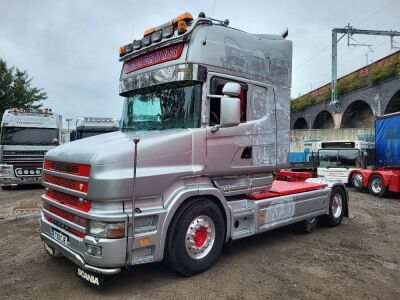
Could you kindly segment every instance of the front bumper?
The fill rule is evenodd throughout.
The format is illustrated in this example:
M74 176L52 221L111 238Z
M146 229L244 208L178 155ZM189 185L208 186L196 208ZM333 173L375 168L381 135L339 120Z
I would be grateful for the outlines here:
M27 178L19 177L2 177L4 176L0 177L0 185L8 186L9 185L13 185L32 184L41 184L42 180L42 178L40 177L25 177Z
M84 260L82 256L76 253L59 242L53 239L47 235L41 232L41 239L49 246L59 251L75 264L84 269L97 273L105 275L111 275L119 273L122 269L118 267L116 268L106 268L98 267L87 264Z
M41 213L41 239L50 247L57 250L78 266L89 271L95 272L100 274L107 275L115 274L121 272L121 267L125 265L126 255L126 238L118 239L96 239L90 236L85 236L84 238L80 238L58 226L50 222L45 219L43 213ZM93 256L85 253L85 244L93 245L102 247L102 257ZM55 229L69 238L68 246L63 244L52 237L52 230Z

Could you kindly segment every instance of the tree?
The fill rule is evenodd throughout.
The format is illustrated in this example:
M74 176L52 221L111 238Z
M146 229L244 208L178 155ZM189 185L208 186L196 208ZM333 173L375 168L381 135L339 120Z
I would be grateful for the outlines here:
M41 88L31 87L31 83L33 78L29 78L26 70L22 71L14 66L8 68L6 61L0 58L0 121L5 110L12 107L21 108L31 108L36 109L41 107L43 100L47 99L47 94Z

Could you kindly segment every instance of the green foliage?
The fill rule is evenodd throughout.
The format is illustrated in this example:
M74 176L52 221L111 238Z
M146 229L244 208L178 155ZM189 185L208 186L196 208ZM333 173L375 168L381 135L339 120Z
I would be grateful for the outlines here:
M372 65L368 77L360 77L360 73L356 72L350 74L338 80L337 91L338 96L342 96L346 94L368 86L373 86L386 79L398 76L400 77L400 61L397 59L391 60L383 64ZM316 96L312 96L309 94L304 95L291 101L291 111L300 111L317 104L328 102L331 96L329 91Z
M380 82L380 81L400 75L400 61L397 60L388 65L378 65L373 68L370 74L369 79L369 85L372 86Z
M32 78L29 78L27 71L22 71L13 66L9 68L7 65L6 61L0 58L0 121L5 110L12 107L23 108L38 108L42 106L42 101L47 99L47 94L41 89L35 87L31 87Z

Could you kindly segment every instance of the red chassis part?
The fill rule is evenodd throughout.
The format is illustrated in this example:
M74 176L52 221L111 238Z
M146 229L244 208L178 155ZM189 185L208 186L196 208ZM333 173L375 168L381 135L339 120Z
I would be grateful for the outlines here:
M315 183L305 182L305 180L312 177L312 174L307 172L297 172L281 171L276 177L270 189L266 191L257 192L251 193L247 195L249 199L255 200L259 200L281 196L295 194L312 191L325 188L328 184L320 183Z
M360 169L351 171L349 175L349 182L351 182L352 175L355 173L361 174L363 178L364 189L365 188L367 190L370 177L374 175L379 175L383 178L384 184L387 189L392 192L396 192L396 193L400 192L400 168L380 168L382 169L373 170L375 171L364 169Z

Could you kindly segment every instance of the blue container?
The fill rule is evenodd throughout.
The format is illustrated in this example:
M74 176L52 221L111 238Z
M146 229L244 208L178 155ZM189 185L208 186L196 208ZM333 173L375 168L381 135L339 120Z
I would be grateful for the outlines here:
M394 167L400 167L400 113L396 113L384 116L383 116L376 119L375 124L375 147L376 163L377 167L383 167L387 166Z

